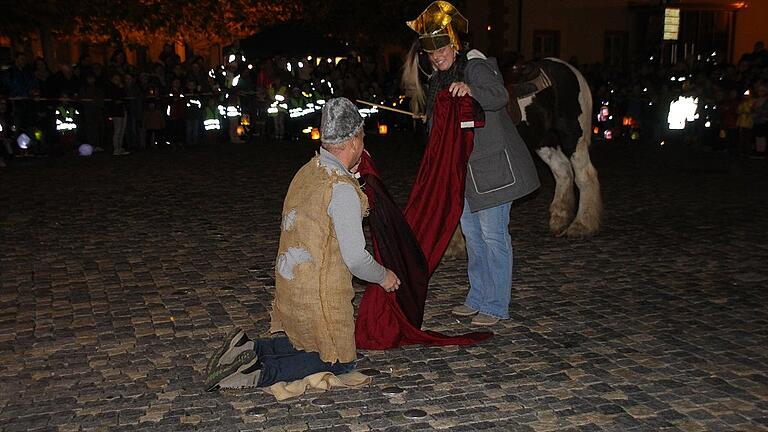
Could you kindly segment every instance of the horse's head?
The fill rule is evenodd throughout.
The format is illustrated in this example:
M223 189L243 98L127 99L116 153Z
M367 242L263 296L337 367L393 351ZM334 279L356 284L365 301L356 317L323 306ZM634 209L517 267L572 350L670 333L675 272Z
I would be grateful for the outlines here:
M524 63L520 63L514 64L511 68L508 76L509 82L514 83L519 83L529 81L533 79L538 75L539 71L539 67L537 63L533 62L526 62Z
M537 74L538 66L535 62L525 61L522 55L516 52L506 52L501 57L501 68L506 84L514 84L528 81L534 78Z

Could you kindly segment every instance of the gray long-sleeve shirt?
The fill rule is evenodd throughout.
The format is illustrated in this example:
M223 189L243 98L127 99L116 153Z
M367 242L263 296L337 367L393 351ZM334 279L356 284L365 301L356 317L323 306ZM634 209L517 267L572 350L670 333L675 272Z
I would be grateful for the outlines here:
M360 199L353 185L341 182L334 185L331 199L327 212L332 219L342 258L344 262L352 274L360 279L374 283L383 283L386 275L386 269L376 261L365 248L365 239L362 227L362 211ZM340 174L355 177L332 153L320 148L320 164L329 171L335 171Z

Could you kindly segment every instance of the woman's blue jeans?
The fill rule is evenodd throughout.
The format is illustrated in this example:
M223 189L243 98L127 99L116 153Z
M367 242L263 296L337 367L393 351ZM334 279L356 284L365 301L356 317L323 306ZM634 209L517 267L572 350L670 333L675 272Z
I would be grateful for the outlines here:
M317 352L307 352L295 349L287 337L257 339L254 344L254 350L262 367L257 387L266 387L281 381L291 382L319 372L331 372L337 376L355 369L355 362L345 363L330 363L322 361Z
M513 261L513 250L508 227L511 202L487 209L471 212L465 199L463 211L460 222L465 239L468 258L468 276L470 284L470 290L465 302L465 305L482 313L503 319L509 318L509 307L511 292Z

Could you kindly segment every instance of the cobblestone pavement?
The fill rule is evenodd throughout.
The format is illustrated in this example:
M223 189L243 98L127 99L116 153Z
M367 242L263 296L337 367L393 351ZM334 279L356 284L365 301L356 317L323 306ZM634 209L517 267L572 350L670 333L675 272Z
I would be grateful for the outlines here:
M149 430L385 430L644 431L768 431L768 223L768 166L762 161L670 148L597 147L593 153L602 181L606 207L605 228L599 236L586 242L551 237L546 231L546 213L553 187L550 174L542 167L543 188L536 196L514 205L511 228L515 249L515 272L511 318L494 328L496 337L474 347L412 347L381 352L365 352L359 367L379 370L370 387L312 393L281 403L258 390L220 393L202 392L203 372L208 355L234 325L258 336L267 329L281 202L293 172L313 153L310 144L271 143L177 152L148 152L120 158L25 160L0 172L0 431ZM449 308L461 302L467 290L466 261L444 262L433 278L423 327L452 334L470 330L469 320L450 317ZM407 137L369 138L369 147L395 196L404 203L418 164L418 153ZM427 416L411 420L403 414L410 409L422 409ZM394 385L406 392L388 397L381 390ZM318 398L331 398L331 406L318 406Z

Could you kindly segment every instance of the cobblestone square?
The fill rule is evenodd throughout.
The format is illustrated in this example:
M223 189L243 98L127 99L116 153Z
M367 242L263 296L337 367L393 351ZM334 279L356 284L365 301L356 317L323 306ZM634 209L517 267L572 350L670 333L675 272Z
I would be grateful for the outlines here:
M380 371L368 387L312 393L281 403L259 390L216 393L203 392L203 373L208 355L235 325L255 336L267 331L282 200L294 172L314 153L312 144L286 141L108 157L20 160L0 172L0 430L7 431L376 430L647 431L768 431L768 167L763 159L730 159L726 154L671 147L641 148L614 143L595 146L592 157L601 179L606 211L603 231L592 240L578 241L552 237L547 231L547 209L554 189L550 172L537 159L543 190L513 206L510 228L515 252L511 318L495 326L493 339L472 347L409 347L387 351L363 351L359 368ZM467 294L466 261L443 262L432 279L423 328L454 334L470 331L469 319L454 319L449 310ZM368 136L368 146L390 190L404 204L419 163L419 145L408 135L392 134L386 137ZM396 385L406 391L387 397L381 390ZM404 414L413 408L427 414L415 420ZM317 403L319 397L332 399L330 407Z

